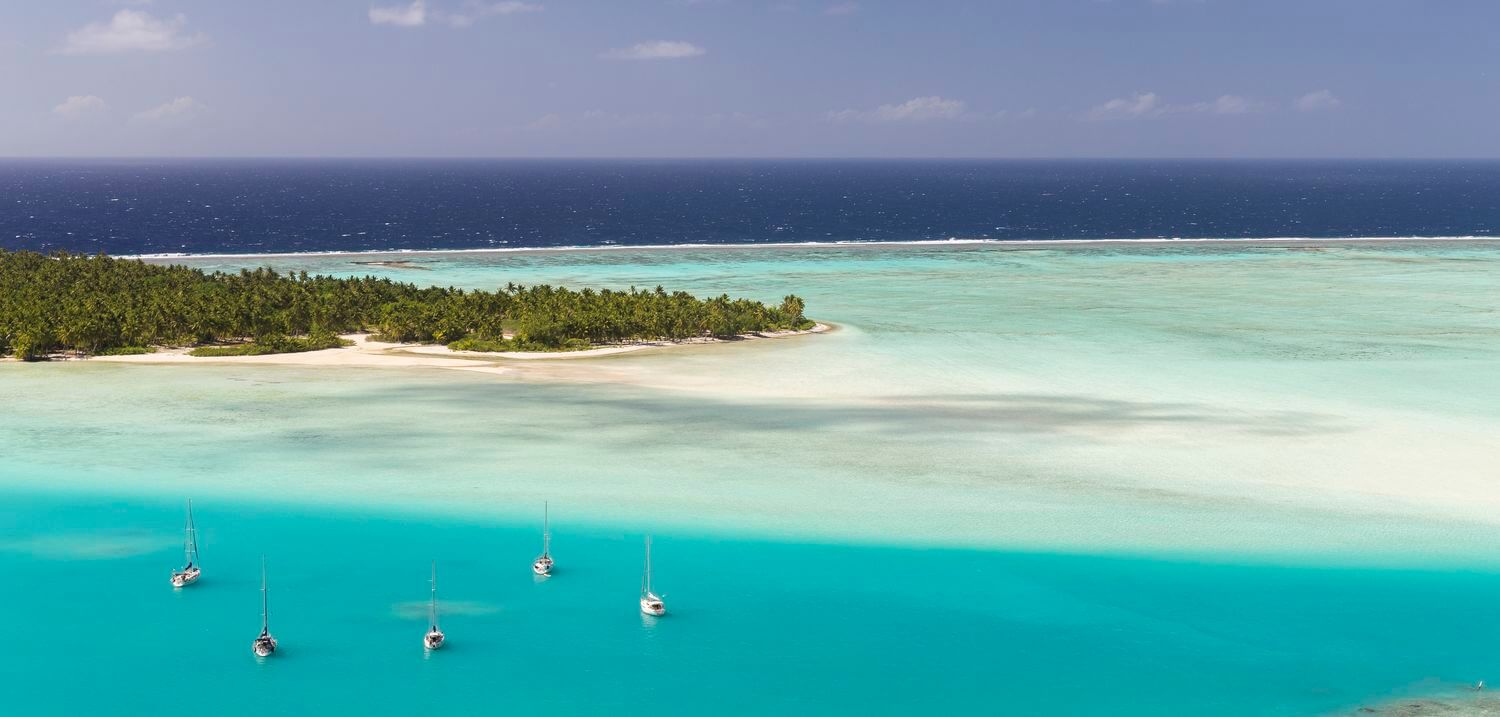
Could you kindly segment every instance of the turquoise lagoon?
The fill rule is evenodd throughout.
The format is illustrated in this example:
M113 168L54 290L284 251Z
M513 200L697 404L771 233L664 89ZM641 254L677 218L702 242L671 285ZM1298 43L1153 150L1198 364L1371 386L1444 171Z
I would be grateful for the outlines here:
M172 591L165 576L179 557L170 528L182 518L179 505L134 498L67 497L7 492L0 568L6 576L4 636L7 714L150 714L186 699L215 714L391 714L442 708L449 713L660 714L1160 714L1289 715L1316 714L1494 673L1500 575L1487 572L1278 567L996 551L855 546L727 539L700 532L657 534L656 579L673 612L658 621L637 612L641 535L572 524L555 511L556 576L538 581L528 571L539 537L531 526L197 501L205 578L188 590ZM259 626L258 567L263 552L270 566L272 628L283 648L272 660L256 661L248 647ZM428 657L421 648L429 561L435 556L449 647Z
M1436 693L1495 674L1500 590L1495 459L1500 440L1500 246L1476 242L1317 245L816 247L207 258L189 260L212 269L262 265L467 286L536 281L599 286L656 285L773 299L794 290L838 330L826 335L661 350L594 359L503 364L508 372L245 365L0 364L0 568L6 645L25 645L0 659L8 703L25 714L152 713L195 691L201 709L365 714L417 710L578 713L1331 714L1392 697ZM182 497L196 498L207 577L178 593L165 584L179 553ZM427 565L436 558L452 648L425 658L420 647ZM636 613L642 534L657 534L658 579L674 612L655 622ZM257 564L263 554L271 564L273 626L285 653L260 664L248 652L258 621ZM529 575L542 500L552 502L559 575L540 583Z

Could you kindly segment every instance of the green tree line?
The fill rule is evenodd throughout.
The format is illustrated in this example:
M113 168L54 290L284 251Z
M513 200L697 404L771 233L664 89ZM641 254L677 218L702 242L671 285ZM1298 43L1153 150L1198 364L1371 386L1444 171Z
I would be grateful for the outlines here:
M375 277L342 278L301 273L282 274L268 268L227 273L108 257L0 250L0 353L28 360L67 350L91 354L129 352L152 346L195 346L252 341L257 352L310 349L338 345L337 334L369 330L382 340L451 344L461 341L464 348L556 350L608 342L717 336L808 327L803 300L793 295L774 306L726 295L705 299L663 289L622 291L509 285L494 291L419 286Z

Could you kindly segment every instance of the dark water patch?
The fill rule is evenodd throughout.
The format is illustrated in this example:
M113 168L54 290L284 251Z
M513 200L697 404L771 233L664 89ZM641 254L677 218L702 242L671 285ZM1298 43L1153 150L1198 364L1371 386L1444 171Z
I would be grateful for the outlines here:
M0 247L93 253L257 253L417 249L946 240L952 237L1007 240L1057 239L1494 236L1500 211L1500 161L755 161L185 160L181 161L9 160L0 166Z

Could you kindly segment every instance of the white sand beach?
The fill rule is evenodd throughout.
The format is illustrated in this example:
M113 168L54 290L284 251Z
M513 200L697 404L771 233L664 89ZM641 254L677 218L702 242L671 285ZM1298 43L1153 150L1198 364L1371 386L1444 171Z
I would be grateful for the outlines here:
M22 459L0 473L176 493L190 480L194 490L487 514L550 498L601 521L695 525L805 538L1080 550L1324 554L1364 560L1493 562L1500 553L1500 405L1499 245L1483 242L1387 243L1300 248L1201 244L1014 251L991 246L637 251L432 255L421 280L461 287L492 287L508 281L604 287L668 285L702 295L805 296L809 313L839 328L820 337L614 347L539 356L473 355L357 339L356 346L302 354L202 359L171 352L0 369L23 429L12 438ZM406 277L405 269L367 265L357 256L288 258L277 270ZM294 456L300 470L285 474L222 464L225 443L252 445L264 456ZM73 445L91 440L89 455L132 456L120 464L74 463ZM143 420L124 425L114 418L128 410Z
M577 360L645 351L769 339L779 339L828 332L832 326L820 323L805 331L787 331L744 334L734 339L704 338L679 341L652 341L606 346L586 350L549 352L494 352L456 351L442 345L393 343L373 340L367 333L348 334L341 337L353 343L348 346L314 351L247 356L199 357L190 355L188 348L163 348L151 353L93 357L85 360L112 363L139 364L249 364L312 367L419 368L475 370L504 373L506 361L534 361Z

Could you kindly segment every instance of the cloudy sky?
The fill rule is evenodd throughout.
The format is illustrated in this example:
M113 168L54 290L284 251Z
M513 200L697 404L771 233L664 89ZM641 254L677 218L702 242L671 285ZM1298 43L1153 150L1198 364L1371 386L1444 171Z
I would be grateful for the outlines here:
M0 11L0 156L541 156L632 157L772 156L849 157L1500 157L1500 60L1494 55L1500 8L1495 0L239 0L6 0Z

